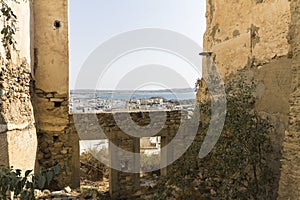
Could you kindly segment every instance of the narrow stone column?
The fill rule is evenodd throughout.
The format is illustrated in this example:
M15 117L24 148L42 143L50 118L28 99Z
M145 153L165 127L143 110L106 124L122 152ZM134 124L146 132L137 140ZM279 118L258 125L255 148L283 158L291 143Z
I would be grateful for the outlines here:
M120 131L112 133L116 136L110 137L109 149L110 157L110 163L112 167L117 166L118 170L110 168L110 194L113 199L126 198L130 197L137 192L140 188L140 173L129 173L130 171L139 172L140 166L140 159L138 154L133 155L122 152L123 149L129 152L136 153L140 153L140 139L138 138L132 137L125 134ZM112 145L118 146L117 148L113 148Z
M168 166L166 166L169 162L172 158L173 154L173 150L172 146L167 146L169 143L171 139L172 138L168 135L163 135L165 136L161 136L161 166L165 166L166 167L161 168L160 173L161 171L161 176L167 176L168 174Z
M49 187L53 189L60 189L66 186L70 186L74 188L79 187L79 162L78 135L70 129L69 102L69 58L68 35L68 0L54 0L52 1L42 0L33 1L34 19L34 77L35 81L34 90L35 96L34 100L35 112L38 140L37 167L51 168L56 165L61 166L61 173L54 177Z

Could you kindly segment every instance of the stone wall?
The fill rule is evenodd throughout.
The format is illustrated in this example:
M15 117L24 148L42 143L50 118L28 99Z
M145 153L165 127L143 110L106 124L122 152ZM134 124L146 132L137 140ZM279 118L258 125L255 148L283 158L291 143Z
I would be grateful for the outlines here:
M0 164L8 165L25 171L25 170L34 169L36 155L35 154L37 146L35 123L33 112L31 94L31 59L30 55L31 51L30 42L30 2L21 2L19 5L9 1L9 3L18 19L17 24L18 29L14 37L17 43L16 46L16 50L11 49L12 56L10 60L6 60L5 52L1 44L0 54L1 52L0 62L0 97L1 95L0 104L0 144L1 148L0 155Z
M149 112L145 111L143 112L133 112L86 114L75 114L72 116L74 124L72 126L79 136L80 140L98 140L109 139L109 158L101 158L102 161L107 160L110 162L105 164L115 167L112 170L110 167L110 193L113 198L117 198L128 197L136 193L140 187L140 177L139 173L132 173L132 171L140 172L140 160L139 156L126 153L124 150L134 153L140 153L140 137L153 136L161 136L162 144L163 147L167 145L177 132L180 125L184 120L187 120L187 113L183 111L153 111ZM154 127L159 127L158 132L154 132L154 135L149 135L152 130L142 129L155 121L160 121L162 124L157 123ZM161 159L162 165L167 162L167 159L171 159L170 156L171 149L168 149L161 152ZM162 174L167 174L167 168L162 168ZM112 145L116 145L119 149L113 148ZM79 162L75 166L79 169ZM134 126L140 127L137 130ZM165 122L161 120L159 119L165 119ZM132 136L137 133L136 137ZM61 150L57 149L58 153Z
M290 1L286 0L278 0L256 1L258 0L240 1L207 0L207 11L206 15L207 23L207 29L204 38L204 50L214 52L213 57L222 77L245 67L251 62L258 66L260 66L275 58L288 55L289 47L287 38L289 31L289 25L291 20L290 7Z
M289 37L289 43L291 44L290 53L292 60L292 82L291 86L292 90L290 97L289 130L286 131L283 146L283 154L281 170L281 175L279 187L279 199L299 199L300 193L300 169L299 165L300 161L300 142L299 138L300 128L300 86L299 82L300 72L300 34L299 36L300 27L299 23L300 17L300 1L292 1L291 4L292 21L291 21Z
M253 78L258 82L256 94L258 98L256 105L256 109L259 114L270 119L274 127L274 132L272 139L276 152L272 156L273 160L271 164L275 173L275 177L279 182L280 172L280 161L284 136L289 127L290 100L292 75L295 73L292 69L293 56L291 51L289 38L294 37L290 35L290 26L292 18L291 6L291 2L287 0L272 0L258 1L256 0L244 1L207 0L207 29L204 38L204 50L212 53L211 57L207 57L210 61L214 62L221 76L225 81L239 70L243 70L249 78ZM203 62L203 76L206 77L206 71L212 66L207 66L207 62ZM201 99L201 92L198 92L198 100ZM274 188L278 188L277 184Z
M86 125L79 138L74 116L69 115L69 95L68 4L68 0L36 0L31 7L30 2L23 2L19 5L10 2L18 18L18 30L15 37L17 44L17 51L13 53L11 61L4 60L4 51L1 46L0 97L0 164L11 165L22 170L33 169L37 157L36 167L51 167L57 164L66 165L67 170L61 173L53 182L53 187L61 188L68 185L75 187L79 186L79 139L100 138L96 133L100 126L111 142L129 151L139 152L139 140L124 134L131 130L122 131L115 123L111 113L96 114L97 126ZM215 63L221 75L225 79L238 70L243 69L258 82L257 93L258 101L255 107L259 113L270 118L274 126L273 141L277 151L274 155L274 171L278 180L282 144L284 140L279 193L279 199L296 199L300 196L299 189L300 178L299 169L299 120L300 116L299 95L299 54L299 1L279 0L255 0L243 1L207 0L207 30L204 37L204 50L212 52L212 56L207 58ZM121 172L111 169L111 194L119 197L137 191L139 187L139 175ZM180 114L176 111L166 113L169 120L158 134L162 136L162 144L167 145L178 129ZM144 126L148 124L149 120L147 112L131 114L132 119L139 125ZM127 167L134 167L139 157L128 158L118 152L110 153L111 159L115 156L127 160ZM81 122L90 122L90 115L81 115ZM167 158L167 152L162 152L164 163ZM204 73L209 67L206 62L203 67ZM123 125L129 125L128 121L123 120ZM167 168L163 168L163 173L167 173ZM38 151L35 155L38 140Z

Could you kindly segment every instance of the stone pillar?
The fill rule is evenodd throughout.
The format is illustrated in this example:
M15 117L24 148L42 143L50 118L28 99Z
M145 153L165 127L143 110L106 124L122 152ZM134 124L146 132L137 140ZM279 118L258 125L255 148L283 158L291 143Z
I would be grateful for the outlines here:
M167 167L160 168L162 169L160 170L161 176L167 176L168 172L168 170L169 166L166 166L168 163L171 163L168 161L172 160L173 153L173 149L171 145L167 146L169 143L171 139L172 138L168 135L163 135L165 136L161 136L161 166L165 166Z
M68 0L55 0L51 1L43 0L38 0L33 2L34 16L34 31L35 35L34 42L34 76L35 82L34 89L35 97L34 101L35 105L35 115L37 126L37 131L39 147L37 155L37 167L50 168L58 164L61 168L66 167L66 170L61 170L61 172L51 183L49 187L55 189L60 189L65 186L78 187L80 182L79 177L79 143L77 134L70 129L69 104L69 60L68 37Z
M126 155L121 151L115 148L112 148L112 144L116 145L119 148L125 150L129 152L138 153L140 152L140 139L126 135L120 131L116 133L110 133L114 135L110 140L109 148L110 160L111 166L119 165L121 171L114 169L110 169L110 194L113 199L126 198L130 197L137 192L140 188L140 173L129 173L125 171L131 171L132 169L139 172L140 164L140 160L139 156L132 156Z
M181 123L182 113L183 115L182 111L170 111L165 114L167 114L167 118L164 126L162 130L157 135L157 136L161 136L161 153L160 157L161 167L161 171L160 169L161 176L167 176L169 172L170 167L176 156L177 159L177 153L178 153L176 149L182 142L184 138L174 138L178 133L179 128L182 124ZM178 148L179 152L181 151ZM170 142L172 141L173 143Z

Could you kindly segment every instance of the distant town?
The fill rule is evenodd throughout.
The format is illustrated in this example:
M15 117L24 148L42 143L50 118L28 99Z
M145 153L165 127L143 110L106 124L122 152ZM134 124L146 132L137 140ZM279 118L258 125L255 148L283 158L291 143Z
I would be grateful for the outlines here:
M72 90L70 96L70 113L90 113L111 112L134 111L141 110L145 111L164 110L180 110L193 111L195 103L195 95L193 89L176 89L171 91L164 90L158 91L140 91L136 92L126 91L101 91L79 90Z
M92 113L111 112L134 111L143 110L141 111L177 110L186 110L191 117L192 117L195 103L195 94L194 89L186 88L188 89L172 89L172 91L165 90L153 91L134 91L136 92L128 91L103 91L81 90L71 90L70 95L70 113ZM160 150L160 137L147 137L141 139L141 153L148 155L159 154ZM94 148L99 149L104 148L108 148L108 140L103 141L97 140L85 140L80 142L80 152L82 153Z

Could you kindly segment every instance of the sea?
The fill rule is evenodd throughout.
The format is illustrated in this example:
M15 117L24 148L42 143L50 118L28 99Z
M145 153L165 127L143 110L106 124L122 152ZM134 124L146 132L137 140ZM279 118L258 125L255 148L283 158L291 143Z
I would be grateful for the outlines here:
M161 92L154 92L152 93L133 93L129 94L125 93L126 94L120 93L113 93L115 94L109 93L104 93L96 94L97 99L98 98L105 99L117 99L121 100L134 99L148 99L154 97L162 97L168 100L180 100L195 99L196 97L195 93L193 92L192 94L191 92L187 93L179 93Z
M71 95L74 96L81 98L91 98L110 99L120 100L137 99L148 99L154 97L162 97L168 100L184 100L195 99L196 97L196 92L192 89L176 89L172 90L162 90L136 91L84 91L80 90L71 91Z

